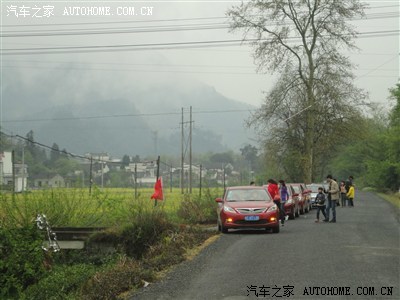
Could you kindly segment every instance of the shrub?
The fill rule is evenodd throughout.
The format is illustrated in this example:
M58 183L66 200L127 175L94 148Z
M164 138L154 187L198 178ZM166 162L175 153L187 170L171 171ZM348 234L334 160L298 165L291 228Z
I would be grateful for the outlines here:
M57 266L44 278L34 285L29 287L24 294L25 299L40 299L57 300L78 298L80 297L75 297L81 286L95 274L96 270L93 265L83 264L78 264L71 266Z
M153 281L153 276L151 270L145 270L137 261L124 257L115 266L97 273L88 281L84 285L81 290L81 298L89 300L116 299L122 293L138 287L142 285L142 280L149 281Z
M178 216L190 224L216 223L217 221L216 207L215 198L217 197L215 191L213 194L210 189L206 189L205 195L201 196L195 196L191 199L190 195L185 195L184 201L182 201L180 206L178 210Z
M113 246L121 252L133 258L140 258L148 250L150 246L155 244L169 231L174 229L174 225L170 222L165 213L162 209L155 208L145 209L141 208L140 210L133 214L129 224L116 228L112 228L103 232L97 233L90 238L88 242L89 247L94 244L98 243L109 244Z
M20 228L14 228L8 229L0 226L0 298L18 298L23 290L30 285L36 283L45 273L44 260L45 262L45 254L41 247L43 240L43 236L41 232L33 225Z

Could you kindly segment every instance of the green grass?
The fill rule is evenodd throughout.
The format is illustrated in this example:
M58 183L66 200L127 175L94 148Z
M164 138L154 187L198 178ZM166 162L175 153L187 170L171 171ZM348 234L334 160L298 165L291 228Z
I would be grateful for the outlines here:
M144 188L138 189L136 198L134 189L110 188L101 189L94 187L90 195L88 189L67 188L35 191L22 194L0 194L0 226L22 226L33 222L38 214L45 214L51 226L56 227L68 226L75 227L102 227L117 226L125 223L143 210L150 210L154 209L163 210L171 220L177 223L185 222L178 213L183 203L189 200L196 202L206 200L206 205L213 206L213 198L222 195L222 189L203 190L201 200L198 189L193 189L192 195L182 195L179 188L164 190L164 200L152 200L151 196L154 190L150 188Z
M398 209L400 209L400 193L390 194L382 193L378 193L379 196L383 198L387 201L391 203Z

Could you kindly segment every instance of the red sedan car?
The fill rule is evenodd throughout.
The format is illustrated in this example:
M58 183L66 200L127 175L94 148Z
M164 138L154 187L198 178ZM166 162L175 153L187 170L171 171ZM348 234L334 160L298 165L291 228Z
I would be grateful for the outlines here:
M217 198L216 201L218 205L217 211L218 215L218 228L222 233L227 233L229 229L262 228L271 229L273 233L278 233L280 229L279 218L279 211L277 207L274 203L270 195L266 189L262 187L252 186L240 186L236 187L227 187L223 198Z
M311 200L310 193L311 191L306 188L305 184L301 183L291 183L288 185L292 186L295 192L295 195L298 195L300 214L304 214L305 212L309 212L311 209Z

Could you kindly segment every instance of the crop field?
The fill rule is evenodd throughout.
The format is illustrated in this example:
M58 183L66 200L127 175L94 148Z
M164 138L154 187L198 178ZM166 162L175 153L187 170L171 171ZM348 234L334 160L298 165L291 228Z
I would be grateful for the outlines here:
M196 205L207 206L214 211L215 204L214 199L222 194L222 188L208 189L203 189L201 198L198 189L193 189L191 194L181 194L181 189L164 190L164 201L151 199L154 188L141 188L136 191L132 189L112 188L102 189L94 187L89 194L89 189L69 189L69 188L33 191L21 194L0 193L0 225L5 226L21 226L33 222L38 214L45 214L51 226L58 227L66 226L77 227L108 227L129 223L130 219L142 213L157 210L163 210L173 222L180 222L182 217L182 208L189 203L195 211ZM188 207L186 211L192 209Z

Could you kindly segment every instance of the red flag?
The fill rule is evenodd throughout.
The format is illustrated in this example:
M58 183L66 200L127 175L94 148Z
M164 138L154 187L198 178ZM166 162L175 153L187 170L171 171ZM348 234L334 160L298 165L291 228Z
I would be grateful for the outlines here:
M152 196L151 195L151 199L159 200L163 200L163 192L162 177L159 177L156 182L154 186L154 190L155 190Z

